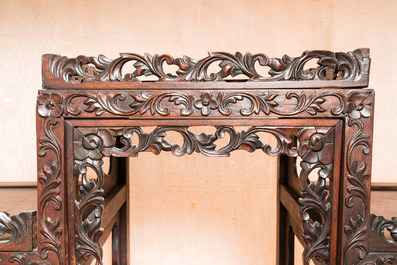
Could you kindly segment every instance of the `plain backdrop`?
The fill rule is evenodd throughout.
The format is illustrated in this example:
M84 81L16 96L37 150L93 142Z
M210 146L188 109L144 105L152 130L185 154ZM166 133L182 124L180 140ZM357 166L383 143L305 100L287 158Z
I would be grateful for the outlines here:
M81 54L93 56L102 54L115 59L119 52L150 53L168 53L176 57L187 55L200 60L209 51L265 53L271 57L280 57L284 54L297 57L306 49L325 49L335 51L349 51L363 47L370 47L372 61L369 87L376 90L375 123L373 157L373 181L396 182L397 175L393 169L395 165L397 106L397 26L397 1L369 1L355 0L325 1L321 0L273 1L256 0L224 1L187 1L179 0L157 1L108 1L0 0L0 181L36 181L35 104L37 90L41 88L41 55L45 53L58 53L72 58ZM201 155L179 158L166 154L159 156L144 154L132 160L131 193L131 264L147 265L162 264L223 264L228 265L271 264L275 262L275 236L276 158L270 158L259 152L251 154L240 151L227 158L210 159Z

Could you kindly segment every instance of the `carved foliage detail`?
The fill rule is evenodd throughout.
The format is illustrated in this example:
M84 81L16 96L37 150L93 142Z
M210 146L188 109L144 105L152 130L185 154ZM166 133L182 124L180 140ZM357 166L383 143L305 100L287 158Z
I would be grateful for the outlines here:
M346 104L347 100L346 96L338 92L330 93L311 93L301 92L300 94L293 92L288 92L284 95L285 99L281 98L281 95L276 92L266 92L259 94L248 92L234 92L230 93L222 92L204 92L198 97L188 93L174 92L164 92L156 94L129 92L108 93L98 92L94 94L82 93L76 92L66 97L63 103L62 110L65 110L65 115L79 116L82 112L93 113L97 116L101 116L105 113L120 116L142 115L148 112L152 115L168 116L173 111L177 113L178 109L181 116L191 116L195 111L206 117L213 112L218 113L223 116L230 116L233 112L232 108L242 116L246 116L262 114L268 115L273 114L283 116L291 116L306 112L313 116L317 114L329 111L332 115L336 116L346 113L347 108ZM338 101L332 108L328 109L326 105L327 98L334 98ZM163 106L167 102L171 102L176 106L181 104L182 108L177 108L169 105ZM249 104L238 104L244 100ZM77 99L83 99L83 102L77 101Z
M23 213L15 216L11 216L5 212L0 212L0 244L5 244L20 243L22 239L26 234L28 229L29 219L28 221L29 216Z
M351 129L356 128L348 140L346 155L346 166L348 174L345 178L349 184L345 198L345 205L352 213L350 220L350 224L345 224L344 231L347 237L347 242L344 248L345 255L354 250L358 250L358 257L363 260L368 253L368 244L367 239L369 229L364 221L368 216L367 207L368 203L368 183L370 174L369 161L371 151L370 132L365 128L366 120L370 118L372 109L373 99L370 93L362 92L353 92L348 96L347 107L347 114L348 120L347 124Z
M359 81L368 75L368 51L361 49L346 53L315 50L311 51L306 51L299 57L294 58L285 55L281 58L270 58L264 54L254 54L248 53L244 55L238 52L234 54L219 52L209 53L208 57L198 60L186 56L174 59L171 55L153 55L146 54L142 56L132 53L121 53L119 58L112 60L102 55L95 57L80 56L73 58L62 57L58 55L52 55L49 64L50 71L55 77L71 83L133 81L139 81L140 76L155 76L160 81L219 81L229 76L244 75L251 81L306 80L327 80L326 71L331 68L334 72L330 79ZM269 77L261 76L256 69L256 63L269 69ZM123 66L130 61L134 62L135 71L124 75L121 73L126 71ZM174 74L165 72L164 63L177 66L178 70ZM305 67L306 63L313 59L317 60L317 68L306 71ZM208 69L215 61L219 63L220 71L208 73ZM91 73L88 69L88 64L95 69Z
M208 156L229 156L231 151L240 149L252 152L257 149L261 149L267 154L274 156L281 154L286 154L290 156L297 156L297 149L291 146L292 140L291 135L282 129L267 127L252 127L246 131L237 132L233 127L227 126L217 126L214 134L209 134L201 133L199 136L188 130L188 127L168 126L159 126L149 134L138 127L110 128L78 128L84 134L84 138L75 142L75 146L84 146L84 151L78 153L76 158L81 160L86 159L98 159L97 149L104 155L109 156L137 156L139 152L149 151L158 154L162 151L169 151L178 156L198 152ZM277 141L277 145L273 148L269 145L261 142L257 133L268 133L274 136ZM167 132L176 132L182 136L183 142L182 146L167 142L165 138ZM227 133L229 136L229 141L224 147L217 147L216 142L219 139L224 138ZM138 143L133 144L131 139L135 133L138 137ZM115 146L117 140L120 146Z
M60 265L63 261L63 251L61 241L63 231L60 225L61 221L58 214L50 216L46 214L48 209L53 209L55 212L60 213L62 206L62 201L60 196L61 170L62 163L61 146L54 132L54 128L60 124L58 119L62 112L62 106L58 103L62 101L62 97L57 94L48 94L44 95L39 95L38 102L38 113L42 119L43 123L42 128L43 135L41 135L38 141L38 156L43 163L39 169L38 177L38 181L41 188L38 195L39 207L39 226L38 230L44 238L39 242L39 252L42 259L47 259L48 255L48 251L54 252L58 259Z
M385 219L383 216L375 216L377 217L373 217L371 229L374 231L377 236L381 236L384 240L386 242L390 244L396 244L397 246L397 217L393 217L392 220ZM384 234L384 229L387 229L390 234L391 238L391 239L386 238Z
M35 259L35 257L30 257L30 255L26 253L18 253L14 254L14 253L9 256L8 261L13 264L20 265L49 265L49 263L48 262Z
M376 254L369 254L364 260L359 263L359 265L396 265L397 263L397 255L374 253Z
M298 135L298 139L300 143L299 150L299 154L302 159L300 177L301 184L303 189L300 200L301 206L300 211L303 222L303 227L304 231L303 235L306 245L303 255L305 265L310 264L310 259L315 259L320 262L328 262L329 258L331 215L331 204L327 201L328 192L326 189L326 179L332 179L332 175L334 146L334 128L328 131L323 131L316 129L308 128L310 129L303 129ZM310 173L318 168L318 179L312 183L309 178Z
M96 149L91 140L83 137L79 132L75 131L74 134L74 174L78 179L79 184L78 189L78 194L76 194L75 205L76 218L75 227L76 256L78 261L88 260L90 256L94 257L98 265L102 263L102 250L99 244L99 240L104 231L101 227L101 218L104 208L104 202L102 184L103 186L103 177L102 164L103 166L102 155ZM95 176L88 176L91 169ZM91 154L86 156L83 154Z

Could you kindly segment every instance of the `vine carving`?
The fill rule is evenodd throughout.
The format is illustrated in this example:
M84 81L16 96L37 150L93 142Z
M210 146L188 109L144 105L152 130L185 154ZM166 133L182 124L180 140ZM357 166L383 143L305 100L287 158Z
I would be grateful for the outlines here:
M97 265L102 264L102 249L99 244L99 240L103 233L103 228L101 228L101 218L104 208L103 188L102 188L104 175L102 169L103 162L101 153L97 151L95 146L92 145L91 140L82 136L79 132L75 131L74 134L74 176L80 179L78 188L79 194L75 201L75 207L76 217L75 228L76 256L78 261L85 261L92 257L96 260ZM97 178L91 180L88 176L88 172L91 168Z
M38 196L39 208L39 220L38 224L42 239L39 243L39 251L41 259L47 259L49 251L54 252L58 260L58 264L63 264L63 250L61 240L63 234L63 230L61 226L61 220L58 214L47 216L46 209L52 209L58 213L62 210L62 200L60 194L61 174L61 170L63 162L61 145L54 131L59 124L59 118L62 113L62 107L60 104L62 97L56 93L52 94L39 95L37 108L40 119L39 121L42 122L42 135L38 135L38 159L44 163L39 163L38 183L40 187Z
M326 189L326 179L332 180L332 176L334 145L334 128L326 131L311 128L309 129L304 129L297 135L300 142L299 154L302 159L301 165L300 180L303 189L300 200L301 205L300 210L303 223L303 236L306 246L303 255L304 264L308 265L312 259L322 263L329 261L330 236L331 220L331 204L327 201L328 193ZM317 180L312 182L309 179L309 174L319 168Z
M160 81L188 82L209 81L219 81L231 76L243 75L250 81L273 81L286 80L290 81L307 80L349 80L357 82L368 77L369 57L367 49L358 49L348 53L316 50L305 51L301 56L295 58L285 55L281 58L270 58L264 54L252 54L248 52L244 55L239 52L233 54L222 52L214 52L199 61L186 56L175 58L169 55L153 55L146 54L142 56L134 53L121 53L119 58L113 60L101 55L96 57L79 56L75 58L69 58L56 55L51 55L49 62L49 71L57 78L70 83L105 82L133 82L140 81L140 76L154 76ZM269 77L262 76L258 73L256 63L269 69ZM122 72L125 72L124 65L132 60L135 71L127 73L123 76ZM176 73L166 73L164 67L165 63L169 65L174 65L178 67ZM317 60L317 68L306 70L306 63L312 59ZM219 63L220 70L216 72L208 72L209 67L215 62ZM91 74L88 70L88 64L94 68ZM327 75L329 68L333 71L331 76Z

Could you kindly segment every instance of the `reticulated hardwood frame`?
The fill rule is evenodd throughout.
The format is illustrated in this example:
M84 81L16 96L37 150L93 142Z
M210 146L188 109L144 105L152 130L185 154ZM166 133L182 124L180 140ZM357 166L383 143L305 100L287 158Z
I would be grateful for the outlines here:
M168 55L151 55L121 54L119 59L111 60L103 56L97 58L81 56L74 59L53 55L43 55L43 90L38 91L37 108L38 196L37 231L33 213L15 225L15 218L1 212L0 222L5 228L4 233L24 240L0 243L0 259L3 264L87 264L93 260L100 265L102 258L101 245L113 230L113 264L127 264L127 240L126 236L128 199L128 158L146 151L156 154L169 151L178 156L198 152L208 156L227 156L234 150L241 149L252 152L258 149L269 155L280 156L278 194L279 212L277 264L284 265L293 263L293 232L305 247L303 258L305 265L311 260L316 263L337 264L395 264L397 260L397 221L369 215L374 95L373 90L367 89L370 59L368 49L359 49L348 53L335 53L327 51L306 51L299 57L270 58L263 54L246 54L210 53L208 57L196 61L188 57L174 58ZM189 126L216 126L215 133L196 135L190 131ZM167 131L180 133L184 141L182 146L167 142L164 137ZM272 148L258 137L257 132L271 133L277 140L277 146ZM135 61L135 71L121 76L121 70L127 61ZM103 157L111 157L111 170L107 174L102 171ZM179 69L175 74L166 73L163 67L164 63L176 65ZM270 67L269 77L258 75L256 62L262 67ZM222 137L229 133L230 141L224 146L216 146L216 140ZM308 182L310 171L320 168L317 181ZM220 72L208 74L208 66L219 62ZM154 75L158 80L154 82L142 82L138 80L143 76ZM318 68L306 69L304 64L313 59L317 60ZM295 171L295 160L298 156L302 159L300 172ZM246 81L227 80L236 75L245 75ZM148 134L140 129L146 126L159 126ZM252 126L244 131L236 131L235 126ZM93 179L87 177L87 170L93 171L97 177ZM132 134L138 135L139 143L131 143ZM388 229L393 240L386 238L384 229Z

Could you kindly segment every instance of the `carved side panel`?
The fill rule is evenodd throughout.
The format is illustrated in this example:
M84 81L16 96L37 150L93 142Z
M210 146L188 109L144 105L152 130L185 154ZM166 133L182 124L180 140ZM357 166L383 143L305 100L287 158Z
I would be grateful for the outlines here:
M38 231L37 235L38 243L38 253L43 262L48 262L52 264L65 264L65 252L67 248L65 244L66 219L64 200L63 180L64 173L63 169L64 161L63 155L64 145L64 120L61 116L63 113L63 107L61 103L63 99L59 94L45 93L38 96L37 107L37 158L38 180Z
M371 165L372 141L373 105L374 102L373 93L366 91L361 92L353 92L348 96L345 131L344 162L343 199L344 197L343 210L343 231L341 256L345 265L357 264L367 256L369 250L368 241L369 243L370 220L370 187Z
M330 241L332 209L329 196L329 192L326 188L327 180L332 180L335 134L334 127L330 130L325 130L310 128L305 128L298 135L298 139L300 143L299 150L299 154L302 159L300 176L301 185L303 189L300 200L301 206L300 211L303 223L304 234L303 235L306 245L303 255L303 260L305 265L309 265L312 259L319 262L328 264L330 260ZM315 181L309 179L309 175L315 170L319 170Z
M102 169L103 161L102 162L103 155L97 150L100 136L93 136L89 138L85 137L76 130L74 130L73 140L74 156L74 183L77 184L74 203L75 221L74 219L75 228L75 250L77 262L81 262L94 259L97 265L102 264L102 249L99 244L99 240L103 233L103 228L101 228L101 219L104 208L104 202L102 184L103 186L104 176Z

